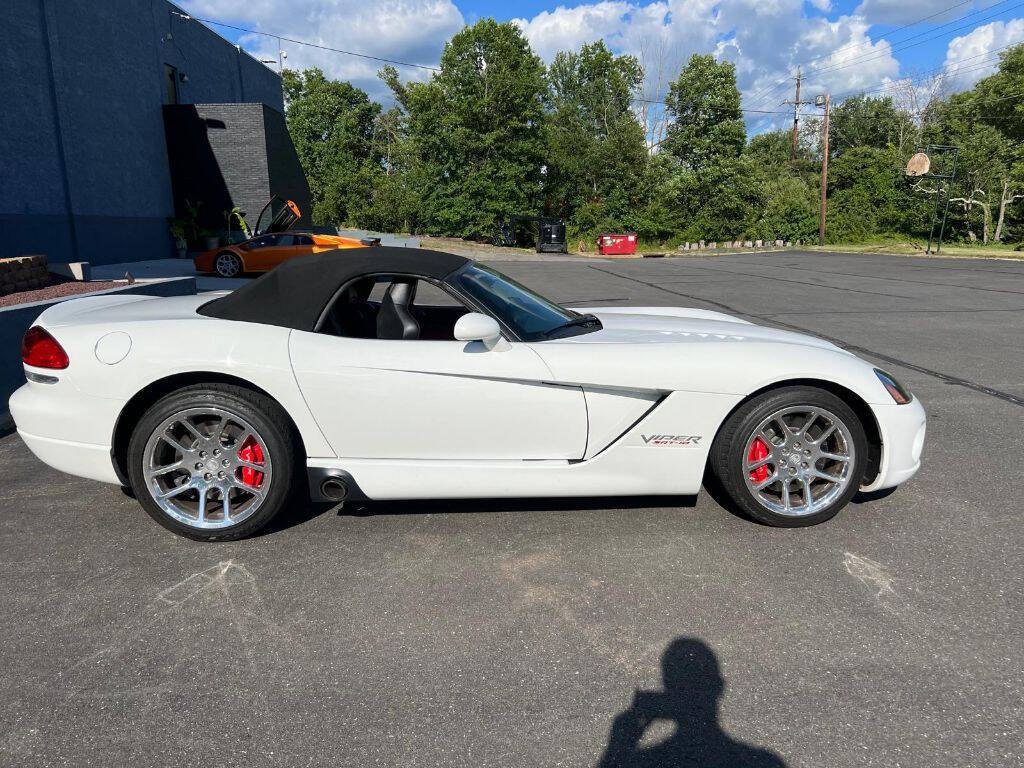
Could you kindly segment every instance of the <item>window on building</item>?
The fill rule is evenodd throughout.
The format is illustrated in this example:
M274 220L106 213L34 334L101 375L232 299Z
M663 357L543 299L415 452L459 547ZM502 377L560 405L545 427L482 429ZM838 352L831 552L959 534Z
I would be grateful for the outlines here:
M165 90L165 104L179 104L178 91L178 76L177 69L173 66L168 64L164 64Z

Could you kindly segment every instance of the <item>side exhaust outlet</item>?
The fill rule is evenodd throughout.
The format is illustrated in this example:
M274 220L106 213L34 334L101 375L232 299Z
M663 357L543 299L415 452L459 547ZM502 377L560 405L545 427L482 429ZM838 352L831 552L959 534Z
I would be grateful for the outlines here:
M344 501L348 495L349 490L346 482L340 478L334 477L329 477L322 482L320 486L320 492L323 497L331 501L338 502Z

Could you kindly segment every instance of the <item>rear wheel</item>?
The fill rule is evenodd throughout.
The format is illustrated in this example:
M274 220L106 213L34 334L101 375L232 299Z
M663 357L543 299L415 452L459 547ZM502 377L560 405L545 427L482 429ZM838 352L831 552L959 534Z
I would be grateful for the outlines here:
M153 405L139 421L128 445L128 468L133 491L147 513L163 526L187 538L210 541L242 538L260 530L284 508L288 500L296 463L296 449L287 420L279 406L267 397L233 385L211 384L187 387L170 394Z
M746 403L730 416L716 437L710 456L711 468L721 487L742 510L758 521L780 527L808 526L830 519L844 507L858 490L867 455L867 443L863 427L853 410L841 399L828 391L812 387L787 387L762 394Z
M226 278L238 277L242 274L243 268L241 259L235 254L229 251L218 253L214 260L214 271L218 276Z

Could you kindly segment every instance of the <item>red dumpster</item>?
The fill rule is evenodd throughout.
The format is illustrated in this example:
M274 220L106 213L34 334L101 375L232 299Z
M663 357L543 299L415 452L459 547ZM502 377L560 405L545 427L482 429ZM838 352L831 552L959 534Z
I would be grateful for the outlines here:
M636 233L626 233L620 234L604 233L599 235L597 240L598 252L603 255L628 255L636 253L637 245L637 237Z

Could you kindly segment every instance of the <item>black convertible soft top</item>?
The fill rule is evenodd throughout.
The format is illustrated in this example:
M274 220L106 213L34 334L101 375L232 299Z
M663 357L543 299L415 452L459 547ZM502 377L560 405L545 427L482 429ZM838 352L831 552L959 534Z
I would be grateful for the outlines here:
M337 250L291 259L259 278L227 295L207 303L199 308L199 314L216 318L273 325L308 331L312 331L326 306L339 289L354 278L379 273L405 274L440 280L464 266L470 259L449 253L421 249L393 247L376 247Z

